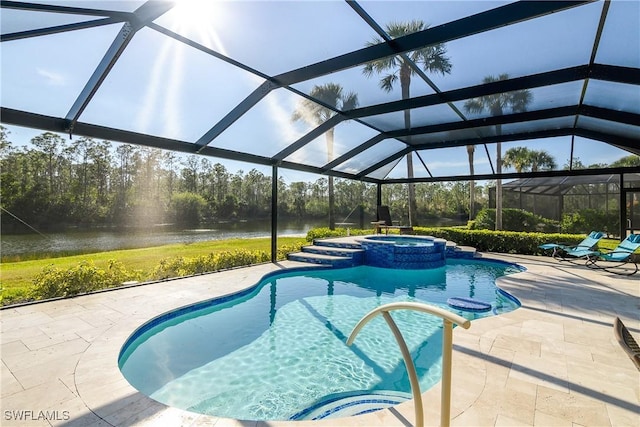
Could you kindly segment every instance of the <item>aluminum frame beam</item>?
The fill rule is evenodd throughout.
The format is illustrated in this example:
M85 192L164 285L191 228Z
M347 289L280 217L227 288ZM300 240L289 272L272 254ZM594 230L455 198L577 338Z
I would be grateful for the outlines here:
M221 133L241 117L254 105L267 95L272 90L278 87L284 87L356 66L388 56L400 54L426 46L453 40L537 17L543 15L575 7L591 1L546 1L544 2L517 2L431 28L373 46L368 47L300 68L274 76L269 79L273 84L267 92L255 91L239 104L204 135L199 139L198 144L204 146L212 141Z
M123 26L89 79L81 92L68 112L65 118L67 122L66 131L70 133L74 132L75 125L81 115L102 84L117 61L138 30L147 24L165 13L173 7L175 3L169 2L161 2L147 1L132 14L129 15L129 20Z

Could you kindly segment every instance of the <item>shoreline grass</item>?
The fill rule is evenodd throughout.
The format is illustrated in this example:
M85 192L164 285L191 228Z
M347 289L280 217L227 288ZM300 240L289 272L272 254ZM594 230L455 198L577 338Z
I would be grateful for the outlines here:
M51 267L62 270L68 270L73 269L84 263L90 263L97 268L106 269L114 261L120 264L125 271L140 272L141 281L153 280L153 272L160 264L181 258L187 260L224 252L240 251L269 253L271 249L271 242L269 237L262 238L215 240L129 249L114 250L101 252L91 252L66 256L59 256L10 262L4 261L0 263L0 305L12 304L21 301L28 300L34 288L34 280L46 269ZM308 244L307 238L314 238L313 233L309 232L307 237L295 236L284 236L278 238L278 247L289 252L295 246L299 247ZM620 242L612 239L602 239L599 243L600 249L612 249ZM317 237L327 237L321 235L323 230L319 229Z
M270 237L263 238L217 240L180 244L173 244L142 248L86 253L78 255L50 257L32 260L0 263L0 280L3 294L5 290L30 287L34 278L47 266L53 266L64 269L73 267L84 261L92 261L97 267L106 267L111 259L118 261L127 269L148 272L152 270L164 259L169 259L177 257L195 257L215 252L239 250L260 251L271 251ZM308 243L304 237L285 237L278 237L278 246Z

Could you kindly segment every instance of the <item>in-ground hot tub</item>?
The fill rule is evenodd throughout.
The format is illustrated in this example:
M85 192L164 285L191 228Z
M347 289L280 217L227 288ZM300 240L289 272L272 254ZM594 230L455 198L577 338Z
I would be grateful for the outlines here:
M387 268L406 269L418 269L437 268L445 266L446 262L445 252L446 248L446 240L427 236L380 235L372 235L356 239L365 250L364 265Z

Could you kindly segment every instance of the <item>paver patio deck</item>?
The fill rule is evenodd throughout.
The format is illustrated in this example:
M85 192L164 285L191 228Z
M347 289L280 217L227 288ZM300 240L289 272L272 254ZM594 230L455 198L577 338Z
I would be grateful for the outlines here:
M612 324L615 316L620 317L635 337L640 339L640 277L624 277L556 261L551 258L483 253L483 257L516 262L527 268L525 272L501 278L498 285L522 301L522 308L506 314L473 321L470 330L454 329L452 426L640 426L640 374L615 340ZM239 421L200 415L165 406L137 392L122 376L117 365L118 353L125 340L142 323L164 312L187 304L237 291L257 283L264 274L301 264L285 262L278 264L267 264L60 300L0 310L2 375L1 392L2 426L42 426L55 425L78 426L253 426L257 427L330 426L414 426L413 405L411 401L390 409L355 417L311 422L271 422ZM439 385L423 393L427 425L439 424Z

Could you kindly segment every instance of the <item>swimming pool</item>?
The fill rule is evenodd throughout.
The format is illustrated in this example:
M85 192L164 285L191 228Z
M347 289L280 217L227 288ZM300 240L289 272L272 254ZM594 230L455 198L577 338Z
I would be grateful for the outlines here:
M375 319L362 330L352 347L347 347L345 343L350 332L363 315L379 305L397 301L421 301L448 308L446 302L449 297L470 297L490 303L493 309L486 313L457 312L465 317L473 319L510 311L518 307L518 301L496 288L495 278L522 270L509 263L462 261L448 261L445 267L426 270L395 270L366 266L342 269L306 269L269 275L253 288L236 295L204 302L165 314L141 326L123 346L119 359L120 369L129 382L143 393L165 404L199 413L246 420L274 420L307 419L352 415L393 405L410 398L410 386L400 352L390 331L382 318ZM423 392L439 381L441 366L441 319L421 313L404 311L392 314L412 352Z

